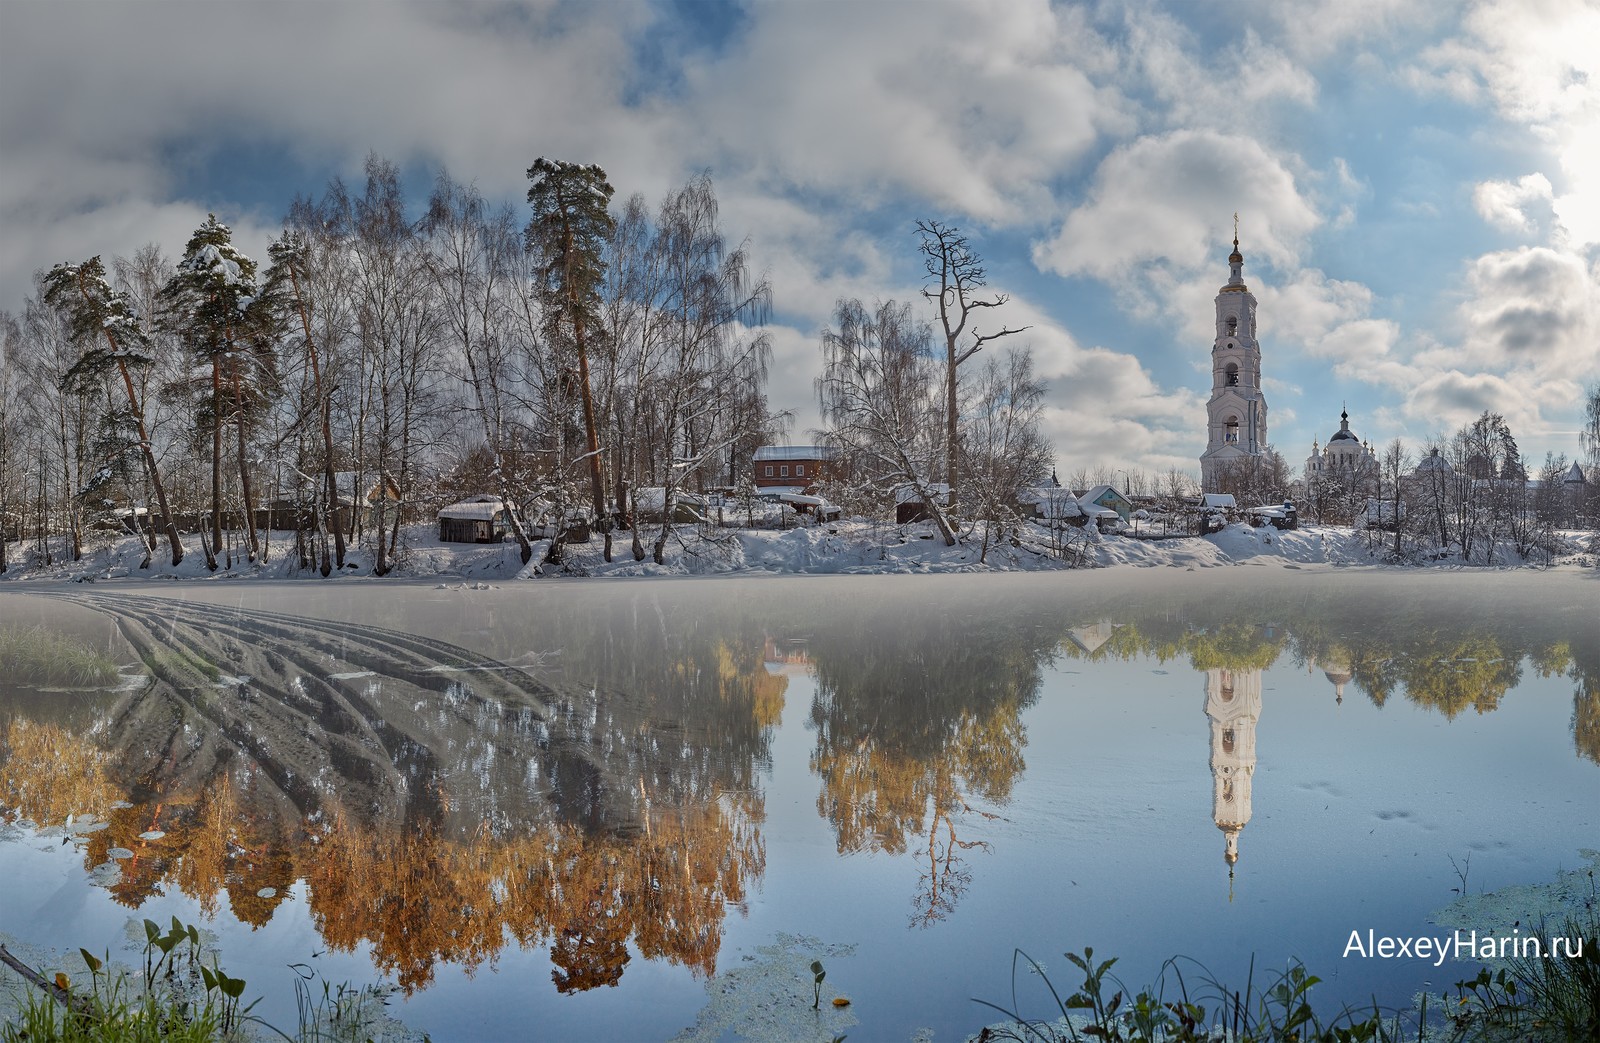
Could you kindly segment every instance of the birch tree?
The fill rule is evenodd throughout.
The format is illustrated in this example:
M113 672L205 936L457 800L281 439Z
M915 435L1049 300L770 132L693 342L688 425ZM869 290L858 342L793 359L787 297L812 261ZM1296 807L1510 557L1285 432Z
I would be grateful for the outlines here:
M835 307L834 326L822 332L824 370L816 385L821 415L828 428L827 436L841 451L847 467L859 481L880 493L908 485L925 504L946 545L954 545L957 537L933 477L944 447L940 440L941 386L933 357L932 327L913 318L909 306L888 300L869 311L859 299L841 299Z
M505 290L518 284L518 264L521 254L510 209L491 212L476 188L459 184L440 173L423 226L430 243L429 269L439 301L442 321L458 349L465 382L471 392L487 449L492 457L492 475L524 564L532 560L533 548L520 519L512 486L512 468L507 456L515 430L511 339L506 335Z

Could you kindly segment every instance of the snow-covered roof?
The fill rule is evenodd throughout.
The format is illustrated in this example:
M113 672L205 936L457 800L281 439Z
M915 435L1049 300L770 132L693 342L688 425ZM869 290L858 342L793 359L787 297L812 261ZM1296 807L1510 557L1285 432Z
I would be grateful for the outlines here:
M1097 500L1108 491L1112 493L1118 498L1127 502L1127 496L1110 484L1102 484L1092 487L1083 493L1081 499L1088 501L1093 501Z
M1439 471L1445 473L1453 473L1453 469L1449 462L1439 452L1435 447L1431 452L1418 463L1413 473L1426 473L1434 471Z
M1232 509L1236 507L1235 499L1232 494L1204 493L1201 497L1200 506L1210 509Z
M505 509L502 501L496 498L489 499L476 498L447 506L439 510L438 515L439 519L492 521L496 515Z
M1562 480L1565 483L1581 483L1586 484L1586 477L1581 467L1577 462L1573 462L1569 469L1565 473Z
M1082 512L1077 500L1068 489L1052 486L1037 486L1018 490L1018 503L1034 505L1043 513L1056 518L1072 518L1080 516Z
M805 493L806 486L766 486L755 489L755 495L760 498L780 498L786 495L801 495Z
M754 455L754 461L802 460L830 460L836 458L837 452L833 447L810 445L771 445L759 447Z
M665 499L665 487L638 487L633 492L633 502L636 508L645 511L664 511ZM683 506L700 507L706 506L706 499L701 495L679 489L674 498L676 503Z

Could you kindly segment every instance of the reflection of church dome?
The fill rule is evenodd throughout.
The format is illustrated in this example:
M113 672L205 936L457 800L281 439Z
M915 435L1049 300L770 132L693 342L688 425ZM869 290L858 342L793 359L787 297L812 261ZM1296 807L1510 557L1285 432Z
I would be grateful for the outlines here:
M1352 676L1350 669L1346 666L1334 664L1330 664L1324 671L1325 678L1335 686L1336 702L1342 703L1345 684L1351 680Z

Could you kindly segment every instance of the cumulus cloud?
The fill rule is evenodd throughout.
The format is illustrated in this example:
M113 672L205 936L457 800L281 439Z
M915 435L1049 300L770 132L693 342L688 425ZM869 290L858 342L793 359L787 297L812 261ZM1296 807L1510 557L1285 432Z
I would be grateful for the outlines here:
M1300 192L1286 163L1252 138L1200 130L1185 130L1139 139L1112 152L1099 166L1086 203L1070 212L1057 235L1034 246L1034 262L1043 269L1065 275L1086 274L1109 280L1123 276L1139 265L1157 264L1192 270L1215 259L1217 246L1231 235L1231 213L1242 211L1242 237L1250 252L1284 264L1292 263L1320 218Z
M1485 365L1511 365L1545 373L1600 369L1600 323L1600 292L1580 257L1539 246L1487 254L1477 259L1468 275L1472 296L1462 308L1467 330L1463 345L1468 357Z
M764 5L738 47L688 73L684 124L759 183L802 186L866 201L909 192L939 208L992 222L1015 221L1051 203L1047 185L1089 152L1105 128L1127 125L1126 106L1114 90L1097 87L1071 59L1090 30L1076 11L1056 11L1042 0L987 0L970 4Z
M1535 231L1539 221L1535 211L1540 203L1548 214L1554 198L1553 188L1545 176L1537 172L1523 176L1514 182L1492 180L1483 182L1476 186L1473 196L1474 207L1483 219L1493 225L1506 231L1528 233Z
M1426 50L1410 78L1418 87L1441 89L1466 102L1489 101L1509 124L1528 128L1554 159L1561 176L1547 179L1560 186L1553 190L1551 204L1564 236L1577 248L1600 242L1600 142L1594 129L1600 124L1600 51L1600 8L1585 0L1486 0L1475 5L1463 20L1462 33Z

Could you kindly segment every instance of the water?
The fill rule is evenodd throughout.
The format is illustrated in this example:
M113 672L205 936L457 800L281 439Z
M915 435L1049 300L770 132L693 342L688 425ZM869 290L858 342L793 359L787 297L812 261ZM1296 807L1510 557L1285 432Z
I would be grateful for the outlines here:
M45 692L0 684L3 930L57 950L124 948L127 920L180 918L216 931L228 972L246 978L268 1021L293 1028L290 963L308 964L329 980L399 984L394 1013L436 1040L526 1038L666 1039L706 1018L703 1039L766 1025L770 1039L847 1031L853 1039L957 1039L996 1018L972 998L1010 1004L1014 949L1032 954L1061 988L1078 984L1062 952L1092 946L1137 988L1179 953L1240 989L1254 962L1257 984L1297 956L1322 978L1321 1001L1401 1003L1426 982L1444 988L1477 966L1344 957L1349 934L1447 934L1429 922L1466 878L1469 892L1550 880L1600 841L1600 584L1578 574L1272 573L1233 569L1007 576L776 578L521 584L485 590L385 583L199 584L0 594L6 624L40 622L102 648L125 665L125 691ZM814 1017L808 962L819 956L849 1008ZM1047 997L1031 974L1015 979L1025 1012L1045 1015ZM109 825L64 836L69 813Z

